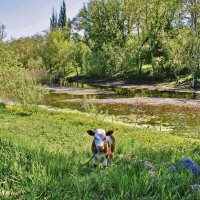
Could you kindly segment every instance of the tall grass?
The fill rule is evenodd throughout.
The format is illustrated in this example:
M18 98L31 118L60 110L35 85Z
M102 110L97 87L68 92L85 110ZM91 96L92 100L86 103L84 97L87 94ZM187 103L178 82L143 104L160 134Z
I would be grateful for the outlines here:
M189 157L200 163L199 153L200 149L200 141L168 135L143 129L137 129L104 122L104 127L101 126L102 122L97 120L94 124L94 119L87 115L52 112L44 110L40 110L37 114L26 115L19 110L7 110L2 107L0 113L0 175L1 189L12 192L11 199L60 199L85 200L102 199L116 200L141 199L148 200L153 199L162 200L169 199L173 200L186 199L200 199L200 193L197 191L192 191L190 185L199 182L194 179L189 171L182 169L175 173L169 173L169 167L183 157ZM100 166L96 169L92 169L92 163L84 165L91 157L90 148L92 138L85 133L89 129L94 129L99 127L106 129L113 129L117 142L115 159L112 166L105 170ZM144 166L144 161L148 161L154 164L157 169L157 178L152 178L148 170Z

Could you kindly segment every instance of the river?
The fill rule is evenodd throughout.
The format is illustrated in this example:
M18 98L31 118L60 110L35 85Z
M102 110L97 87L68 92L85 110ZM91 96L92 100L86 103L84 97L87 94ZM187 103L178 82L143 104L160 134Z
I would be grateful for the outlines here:
M150 97L143 92L134 95L126 92L122 93L119 87L118 90L110 88L103 88L80 84L70 85L66 87L56 87L49 88L51 93L45 96L43 103L49 106L56 107L64 109L65 108L76 110L83 112L88 112L106 116L112 118L115 122L124 123L130 126L154 129L163 133L166 133L178 135L182 137L191 137L195 139L200 139L200 100L195 100L190 96L188 95L189 98L175 98L152 96Z

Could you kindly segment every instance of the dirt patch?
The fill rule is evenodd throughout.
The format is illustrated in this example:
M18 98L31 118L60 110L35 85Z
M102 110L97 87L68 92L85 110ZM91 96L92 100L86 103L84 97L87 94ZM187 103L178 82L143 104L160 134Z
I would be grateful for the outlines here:
M52 88L47 88L52 90L54 91L50 93L62 94L67 93L67 94L78 95L83 95L98 94L96 95L103 94L117 94L117 92L111 91L102 90L92 89L79 88L69 87L50 87Z
M138 104L157 105L171 105L176 106L195 107L199 107L200 109L200 100L184 99L179 99L165 98L161 98L143 97L137 97L133 98L114 98L104 99L96 99L90 100L94 103L103 104L126 104L133 105ZM72 100L62 100L62 102L67 102L71 101L76 102L80 102L84 100L78 99L74 99Z

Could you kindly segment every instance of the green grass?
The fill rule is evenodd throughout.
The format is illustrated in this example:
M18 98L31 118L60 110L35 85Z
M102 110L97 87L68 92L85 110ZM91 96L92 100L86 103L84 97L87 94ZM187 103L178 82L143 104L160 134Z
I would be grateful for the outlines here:
M129 199L148 200L152 199L163 200L169 199L173 200L186 199L191 200L200 198L200 193L191 191L190 185L198 182L192 178L191 174L183 169L174 174L170 173L168 168L183 157L190 157L198 163L200 163L200 141L151 131L147 129L136 129L111 123L107 123L83 114L63 113L41 110L36 113L31 114L22 112L20 108L13 108L10 110L1 107L0 116L0 155L1 189L11 191L15 194L9 198L14 199L50 199L91 200L95 199L110 200L124 200ZM117 143L115 159L112 166L105 170L100 167L94 170L91 162L86 165L82 165L91 158L90 148L92 139L86 132L89 129L95 129L100 127L107 130L113 128ZM157 178L153 179L150 175L148 170L142 164L145 160L154 164L157 169Z

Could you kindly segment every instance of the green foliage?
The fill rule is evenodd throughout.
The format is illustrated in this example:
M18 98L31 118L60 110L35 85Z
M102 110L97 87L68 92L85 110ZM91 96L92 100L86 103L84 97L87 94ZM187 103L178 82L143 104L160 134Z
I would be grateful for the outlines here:
M199 72L199 40L198 36L199 26L198 14L199 6L196 0L186 1L182 0L108 0L92 0L85 4L73 20L67 19L66 8L66 2L62 1L58 18L54 8L50 21L50 30L44 37L37 35L29 37L13 40L9 42L10 47L19 55L19 59L24 68L34 69L32 68L44 69L49 73L50 81L58 83L61 80L74 75L94 79L122 79L130 81L135 81L143 79L156 81L159 80L179 79L184 76L192 75L198 78ZM5 36L5 26L1 25L0 30L1 39ZM145 71L144 66L148 64L153 68L147 74Z
M42 89L39 88L36 84L34 80L29 76L27 72L22 66L18 58L15 53L9 50L4 44L0 44L0 86L1 84L0 93L1 97L5 99L10 100L24 104L27 103L36 103L36 104L40 101L42 94Z
M64 77L67 76L74 71L73 63L73 59L72 55L73 51L72 46L69 40L68 39L68 33L64 30L54 30L48 34L46 43L43 50L43 54L44 62L47 68L48 72L52 75L60 73L62 73Z
M18 59L22 64L24 68L29 68L33 69L33 66L30 66L30 62L33 62L33 60L37 62L37 60L41 60L38 62L42 63L44 61L41 61L42 55L42 51L44 43L44 38L40 35L35 35L31 37L19 38L21 39L15 39L9 42L9 45L12 50L17 54L19 55ZM39 67L44 68L43 64ZM37 68L40 66L36 66Z
M189 30L184 30L186 31L181 30L180 34L178 30L175 31L177 32L170 35L167 37L166 38L165 44L168 49L168 59L166 63L165 63L172 71L174 75L177 79L177 82L181 77L182 76L186 76L192 73L194 69L193 69L191 53L192 51L192 44L191 40L192 40Z
M122 74L123 68L124 59L125 59L124 53L120 47L114 47L111 45L110 45L106 44L108 45L103 45L102 48L95 52L92 52L89 57L90 65L89 63L90 68L88 72L88 74L90 77L103 78L116 78L120 75ZM96 66L96 68L92 67L95 66Z
M28 69L39 69L37 70L41 69L44 69L44 62L42 58L40 57L35 58L37 59L30 58L28 61L27 65Z
M0 102L0 113L3 109L4 111L6 107L4 103L2 102Z
M106 78L115 76L124 78L135 77L141 78L143 65L147 64L151 64L153 72L149 75L154 79L159 78L159 79L172 78L197 72L198 44L195 48L195 43L198 43L197 39L190 37L192 34L192 22L194 15L192 8L196 6L195 2L189 2L172 0L143 0L139 2L135 0L110 0L106 1L101 0L97 1L91 1L81 9L78 16L72 21L77 31L84 31L84 38L83 42L90 48L91 52L87 57L88 61L85 65L86 70L86 74L92 77ZM186 36L187 33L189 37Z
M89 67L88 59L88 55L89 57L91 51L90 50L83 42L83 37L81 35L75 34L73 38L73 42L72 45L73 49L72 56L74 63L73 61L74 68L75 66L76 75L78 76L82 76L86 75Z
M128 28L126 25L122 10L122 6L119 1L107 1L109 2L101 1L91 1L88 5L83 7L76 19L74 19L74 25L75 23L78 30L84 30L84 41L85 43L91 51L91 54L87 58L89 59L86 67L87 75L92 77L96 77L105 78L114 76L122 73L123 69L123 64L125 59L124 52L124 47L128 36L125 32L129 32Z

